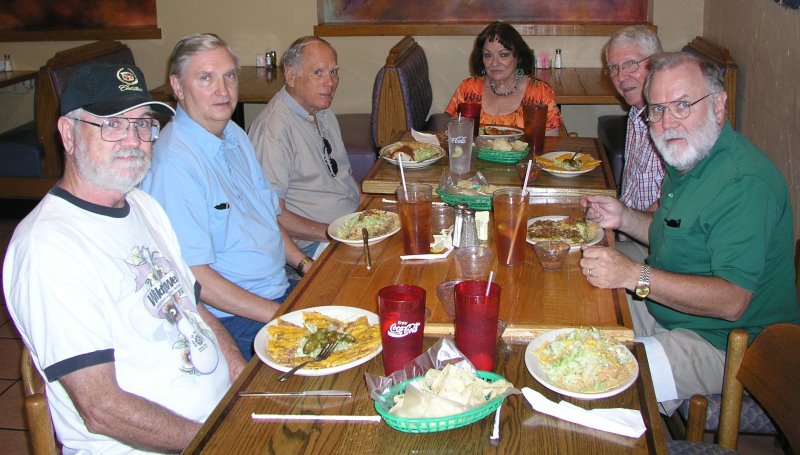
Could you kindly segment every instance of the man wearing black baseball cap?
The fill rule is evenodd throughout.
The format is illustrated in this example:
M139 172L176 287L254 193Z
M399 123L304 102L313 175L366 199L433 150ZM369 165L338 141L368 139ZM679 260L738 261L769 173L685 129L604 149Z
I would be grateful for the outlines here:
M47 378L46 391L56 432L66 452L177 452L186 446L245 364L229 334L198 300L199 285L181 256L176 236L164 211L154 199L136 187L149 169L153 145L161 128L152 111L173 115L172 107L151 99L140 69L130 65L100 64L83 67L70 76L63 96L58 127L65 149L65 175L30 214L19 224L8 247L3 270L3 284L10 313L39 371Z

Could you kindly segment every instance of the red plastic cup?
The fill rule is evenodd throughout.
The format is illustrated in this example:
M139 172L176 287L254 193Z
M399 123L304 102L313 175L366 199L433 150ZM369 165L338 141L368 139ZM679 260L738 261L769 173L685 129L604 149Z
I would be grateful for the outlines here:
M544 153L544 142L546 130L546 125L548 105L540 103L523 105L524 132L533 155L540 155Z
M475 102L464 102L459 104L457 108L457 112L461 114L462 117L471 118L474 122L474 130L473 135L477 136L479 132L480 117L481 111L481 103Z
M403 368L405 364L411 361L423 352L423 340L425 313L426 292L423 288L413 285L397 284L384 287L378 293L378 306L381 328L381 336L383 349L384 371L386 376Z
M455 289L455 338L456 346L472 363L479 370L490 371L494 369L496 355L499 309L501 287L496 283L491 283L488 295L486 293L488 282L483 280L469 280L456 284Z

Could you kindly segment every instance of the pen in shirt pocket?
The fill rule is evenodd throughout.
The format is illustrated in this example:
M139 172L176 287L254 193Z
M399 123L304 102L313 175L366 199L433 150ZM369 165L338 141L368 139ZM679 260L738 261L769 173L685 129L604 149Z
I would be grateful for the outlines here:
M230 204L228 202L224 202L224 203L217 204L217 205L213 207L218 210L226 210L230 208Z

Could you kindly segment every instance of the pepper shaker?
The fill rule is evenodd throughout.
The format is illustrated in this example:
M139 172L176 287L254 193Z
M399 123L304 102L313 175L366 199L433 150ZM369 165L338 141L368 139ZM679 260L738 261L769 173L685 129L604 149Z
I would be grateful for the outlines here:
M268 51L265 54L265 65L268 69L269 68L273 67L273 59L272 52Z
M462 213L463 222L459 244L459 247L464 247L475 246L479 244L476 221L475 218L475 210L470 208L465 208Z
M460 247L460 242L463 224L463 211L469 207L469 205L465 203L459 203L454 206L455 213L453 237L452 242L454 247Z

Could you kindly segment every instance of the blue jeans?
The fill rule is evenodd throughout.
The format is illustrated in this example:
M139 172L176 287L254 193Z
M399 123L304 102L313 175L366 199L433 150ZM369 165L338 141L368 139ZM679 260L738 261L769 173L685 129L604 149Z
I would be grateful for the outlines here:
M254 353L254 340L257 334L265 325L265 323L237 316L233 316L218 319L228 331L238 346L245 360L249 361L252 357ZM299 281L289 279L289 286L283 296L272 300L278 303L283 303Z

